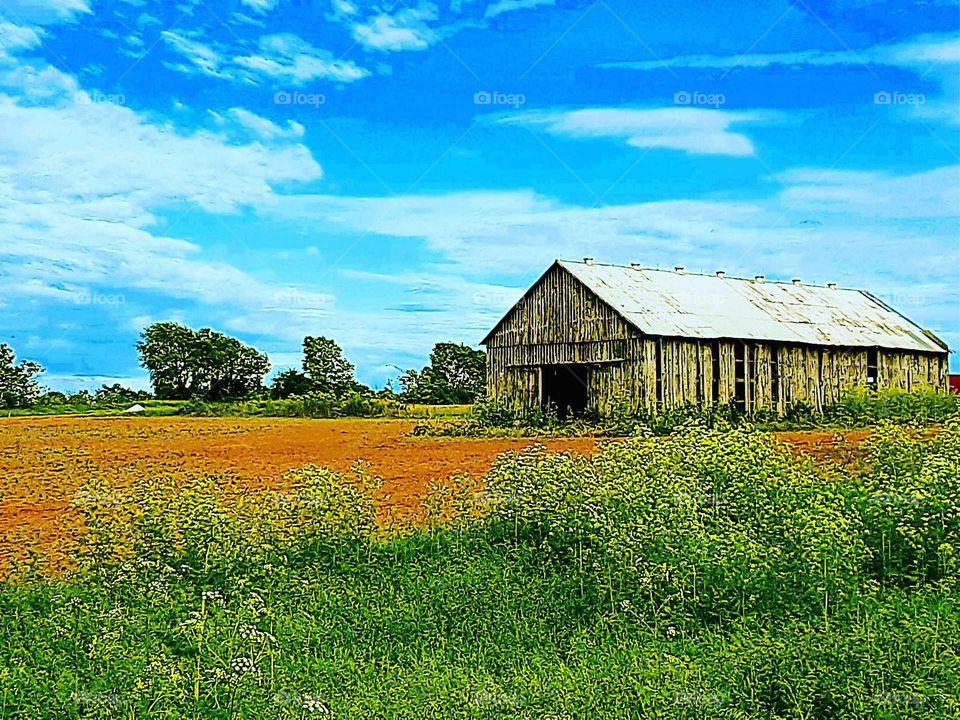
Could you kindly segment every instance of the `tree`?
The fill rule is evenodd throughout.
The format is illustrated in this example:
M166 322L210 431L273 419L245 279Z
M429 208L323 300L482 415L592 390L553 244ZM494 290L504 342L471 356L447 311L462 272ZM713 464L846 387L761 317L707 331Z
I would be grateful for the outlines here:
M275 399L285 399L292 396L301 396L306 395L313 391L315 386L313 380L304 373L295 369L291 369L279 373L274 379L271 384L271 396Z
M40 387L34 378L45 370L38 364L25 359L16 364L16 355L12 347L5 344L0 344L0 407L22 407L34 404L40 395Z
M119 382L109 386L104 384L93 394L93 403L100 405L117 405L133 403L150 399L150 393L135 390L122 386Z
M141 365L149 371L156 398L182 400L196 398L209 401L240 399L262 390L264 377L269 372L270 366L267 356L235 339L207 328L196 331L177 323L166 322L154 324L146 328L138 345Z
M409 401L433 404L464 404L471 403L485 393L486 379L486 354L482 351L475 350L465 345L453 343L438 343L430 355L430 364L421 371L409 370L400 379L404 398Z
M312 381L316 390L341 396L351 392L368 393L369 389L356 381L354 376L355 368L344 356L342 349L334 340L324 337L305 337L303 347L304 360L303 364L304 370Z

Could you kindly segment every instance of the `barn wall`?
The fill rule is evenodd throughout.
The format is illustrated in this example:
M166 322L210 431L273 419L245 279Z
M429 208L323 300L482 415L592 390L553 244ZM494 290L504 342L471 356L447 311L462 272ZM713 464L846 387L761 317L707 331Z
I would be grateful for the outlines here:
M642 342L637 331L562 268L554 267L518 304L488 340L488 391L491 396L524 405L538 404L540 397L540 366L570 363L595 364L590 375L591 397L596 407L608 407L613 397L639 398L644 394L636 372L643 354Z
M736 352L742 341L645 337L566 271L556 266L530 291L488 339L488 391L491 396L522 405L536 405L540 402L541 366L572 363L590 365L589 382L590 406L605 411L616 405L632 409L680 406L686 404L734 404L736 396ZM866 349L776 344L748 341L746 345L745 409L774 409L782 414L792 404L801 402L815 408L837 401L848 388L867 386L868 353ZM947 389L947 355L881 350L878 354L878 387L909 390L925 387ZM715 380L714 365L720 369Z

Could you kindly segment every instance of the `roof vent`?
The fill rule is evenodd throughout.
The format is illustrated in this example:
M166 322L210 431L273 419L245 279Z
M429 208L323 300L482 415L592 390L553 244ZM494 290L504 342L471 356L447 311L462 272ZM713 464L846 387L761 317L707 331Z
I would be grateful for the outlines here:
M675 266L674 268L675 272L680 273L684 272L684 269L686 269L682 266Z
M792 282L793 285L800 285L801 283L801 279L799 278L793 278L791 282Z
M721 279L725 277L725 271L721 270L716 272L716 276Z
M755 282L759 283L763 283L765 280L765 276L763 275L756 275L754 279Z
M838 284L834 282L831 282L827 283L827 288L832 289L836 289L837 285Z
M635 270L639 270L643 268L641 263L634 262L630 262L630 267Z
M585 257L583 260L584 264L588 265L589 266L593 266L594 264L594 258L590 257Z

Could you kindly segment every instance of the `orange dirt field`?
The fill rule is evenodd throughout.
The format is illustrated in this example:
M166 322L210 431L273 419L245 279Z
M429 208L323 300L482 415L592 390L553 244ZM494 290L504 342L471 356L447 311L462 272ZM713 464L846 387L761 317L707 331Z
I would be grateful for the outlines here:
M72 498L90 478L98 478L119 487L139 477L166 475L178 477L234 474L254 488L280 488L285 471L311 463L346 472L358 461L369 463L369 471L385 480L377 499L383 508L408 517L421 516L420 502L430 480L443 479L460 470L476 476L484 475L500 452L522 448L536 442L530 439L462 439L405 437L413 423L405 421L256 419L60 417L0 418L0 570L31 552L55 554L69 532ZM782 434L781 438L797 448L826 460L843 462L867 433L861 430L841 436L834 432ZM550 449L590 454L598 442L590 438L540 440Z

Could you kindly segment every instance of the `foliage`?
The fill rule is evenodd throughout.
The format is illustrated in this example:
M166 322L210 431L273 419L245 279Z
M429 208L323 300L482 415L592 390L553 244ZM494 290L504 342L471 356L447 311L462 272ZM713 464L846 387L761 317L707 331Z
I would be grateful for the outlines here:
M235 339L207 328L196 331L177 323L165 322L153 324L145 329L137 346L142 364L149 372L154 392L159 399L187 400L193 398L213 401L242 398L259 391L270 368L267 356Z
M471 415L463 419L426 421L416 425L412 434L419 436L484 437L515 436L533 437L546 436L578 436L627 437L643 430L663 436L691 422L711 428L738 427L748 425L768 430L803 430L821 428L869 427L888 422L911 426L922 426L960 416L960 396L928 389L912 391L855 389L844 395L837 403L826 406L821 413L802 403L790 406L782 417L767 410L748 415L732 405L699 406L691 404L663 410L635 409L625 400L602 412L591 412L561 421L554 408L516 406L502 400L485 398L477 402Z
M400 379L404 400L432 404L468 404L483 396L486 386L486 355L484 351L473 349L465 345L453 343L438 343L431 352L430 364L421 371L408 370Z
M16 717L429 718L835 718L956 717L958 713L960 607L955 554L960 542L957 501L960 423L949 420L932 440L886 424L879 428L859 475L795 459L763 433L686 425L666 439L648 435L605 444L589 459L531 449L501 457L482 491L465 476L432 486L428 499L435 525L392 532L374 521L379 482L360 468L344 475L309 466L289 474L283 492L254 489L227 475L179 486L161 477L145 478L131 490L91 480L76 504L88 530L74 576L57 580L26 576L0 586L0 714ZM902 492L909 502L891 502L888 494Z
M40 389L35 377L43 372L43 368L34 362L23 359L17 364L15 352L9 345L0 343L0 408L14 408L28 406L34 403L40 394Z
M302 396L307 395L314 391L314 382L309 376L302 372L295 369L289 369L278 374L273 380L270 387L270 397L274 399L286 399L292 396Z
M408 403L386 397L375 397L354 392L339 396L328 393L312 392L303 396L292 396L283 400L276 400L269 398L255 398L244 402L212 403L193 401L180 405L177 412L182 415L225 417L284 417L307 418L388 418L405 417L428 418L436 416L449 417L467 413L470 406L431 406Z
M149 400L153 397L149 392L133 390L125 387L118 383L109 386L105 384L93 394L93 405L106 405L111 406L126 405Z
M317 392L340 396L352 393L362 393L370 391L355 380L355 366L344 357L342 349L334 340L324 337L307 337L303 341L303 368L313 383L313 387Z

